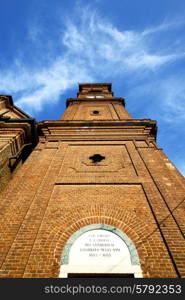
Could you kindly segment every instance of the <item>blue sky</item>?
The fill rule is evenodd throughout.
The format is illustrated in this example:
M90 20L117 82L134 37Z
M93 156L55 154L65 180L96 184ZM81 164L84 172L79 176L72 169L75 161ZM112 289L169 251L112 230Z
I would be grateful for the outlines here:
M13 95L14 103L37 120L58 119L65 109L65 98L70 97L75 97L78 89L78 83L89 82L111 82L113 90L116 96L126 98L126 108L134 118L148 118L157 120L158 126L158 137L157 142L180 171L185 174L185 82L185 0L116 0L112 1L102 0L28 0L0 0L1 17L0 22L0 94Z

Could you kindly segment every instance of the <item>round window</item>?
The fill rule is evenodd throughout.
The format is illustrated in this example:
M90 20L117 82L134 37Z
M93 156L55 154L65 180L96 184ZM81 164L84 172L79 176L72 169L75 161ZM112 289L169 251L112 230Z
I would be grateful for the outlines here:
M93 113L94 115L98 115L99 113L99 111L98 110L94 110Z

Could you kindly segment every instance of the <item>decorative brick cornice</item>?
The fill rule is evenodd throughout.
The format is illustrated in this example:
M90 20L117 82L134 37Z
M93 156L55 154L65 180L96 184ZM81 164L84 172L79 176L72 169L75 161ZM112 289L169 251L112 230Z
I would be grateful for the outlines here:
M97 136L100 131L102 132L105 128L106 131L102 139L106 138L106 136L110 133L113 139L113 132L116 134L115 138L118 138L117 134L119 131L119 135L128 135L128 133L133 136L137 139L142 135L149 137L149 136L156 140L157 130L156 121L148 119L129 119L131 120L117 121L94 121L96 120L90 121L69 121L71 120L48 121L38 122L38 130L40 135L44 135L46 136L50 135L55 135L55 137L61 135L62 139L64 129L69 129L69 136L74 131L74 135L78 133L83 131L83 135L89 135L89 130L97 131ZM75 133L76 129L80 130L80 131Z
M107 101L112 102L116 102L122 104L125 108L125 100L124 98L116 97L110 98L106 97L102 98L87 98L83 97L85 98L68 98L66 101L66 107L67 107L72 104L77 104L81 102L96 102L100 103L104 102L103 103Z

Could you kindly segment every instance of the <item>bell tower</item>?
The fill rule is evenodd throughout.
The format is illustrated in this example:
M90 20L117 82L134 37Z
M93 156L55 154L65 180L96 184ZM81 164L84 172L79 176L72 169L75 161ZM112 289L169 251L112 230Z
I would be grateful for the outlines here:
M156 143L157 126L156 121L148 119L135 119L131 117L125 108L125 99L114 96L110 83L79 84L79 91L76 98L68 98L66 104L66 110L59 120L48 120L37 123L36 131L39 139L38 144L10 181L8 186L1 195L0 206L2 216L0 222L1 237L0 276L5 277L163 277L181 278L185 276L185 244L184 197L185 191L184 178Z
M124 108L125 102L123 98L114 97L113 93L111 89L111 83L101 83L99 84L79 84L79 91L76 98L71 98L67 100L67 108L64 114L61 118L63 120L80 120L87 121L87 120L91 121L96 120L94 121L102 120L100 121L107 120L119 120L132 118Z

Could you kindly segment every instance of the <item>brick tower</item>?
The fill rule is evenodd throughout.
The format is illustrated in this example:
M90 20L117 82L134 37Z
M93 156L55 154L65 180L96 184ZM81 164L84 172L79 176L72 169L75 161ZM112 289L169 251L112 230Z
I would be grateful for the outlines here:
M0 223L1 236L0 241L0 277L7 277L185 277L185 249L184 232L185 228L184 209L184 197L185 193L184 178L156 144L156 122L149 119L133 119L125 109L125 103L123 98L114 97L109 83L99 83L95 84L80 84L77 98L67 99L67 108L60 120L33 123L32 119L20 112L12 103L8 105L9 110L17 112L16 116L9 114L9 119L5 118L7 113L4 108L0 122L2 133L1 138L4 143L0 150L6 162L11 152L4 151L9 133L6 128L13 132L20 132L20 138L17 142L19 155L15 156L13 161L15 165L18 157L21 165L11 172L11 179L1 194L0 209L1 216ZM33 151L22 165L22 147L28 143L33 145ZM38 137L38 145L34 146ZM7 170L10 164L5 164Z

